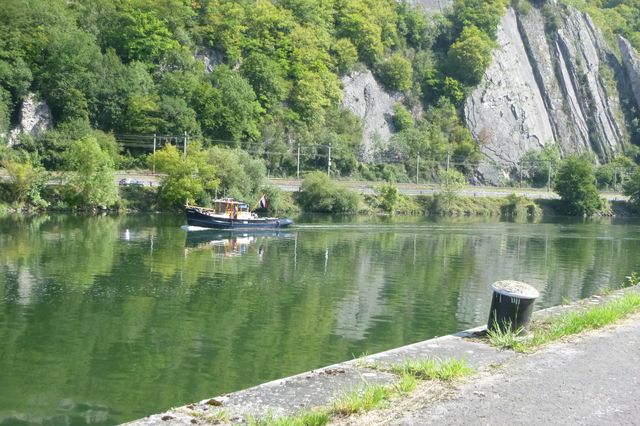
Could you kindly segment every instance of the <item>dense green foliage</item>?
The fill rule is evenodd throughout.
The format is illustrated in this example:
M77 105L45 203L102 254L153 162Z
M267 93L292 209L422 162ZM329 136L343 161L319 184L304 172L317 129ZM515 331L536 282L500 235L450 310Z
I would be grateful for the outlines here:
M603 31L610 40L614 41L613 45L615 45L614 34L620 34L627 38L634 46L636 49L640 50L640 0L562 0L563 2L574 6L589 13L589 14Z
M304 180L297 200L299 204L304 211L314 212L337 213L355 213L359 210L361 199L359 195L340 186L326 175L320 172L312 172Z
M566 213L572 215L592 215L600 210L604 205L603 201L600 197L595 182L595 175L594 168L590 161L586 158L580 157L573 155L564 159L557 174L554 186L554 191L560 195L563 207Z
M624 185L624 194L629 196L629 201L636 209L640 210L640 168L637 168L633 175L631 177Z
M63 152L76 140L94 135L103 149L116 143L111 133L126 141L134 135L187 135L208 145L226 143L262 157L270 174L292 174L296 166L295 150L298 145L309 148L301 159L303 170L323 168L321 156L330 143L334 153L332 172L347 175L356 172L361 130L359 120L341 108L341 77L355 69L370 68L388 89L402 93L407 112L421 103L430 111L443 108L443 102L449 102L446 117L429 113L421 117L416 112L416 124L397 130L416 133L455 125L462 127L456 108L488 65L496 29L506 1L456 0L449 14L429 16L402 0L335 0L319 2L308 0L168 0L157 2L146 0L87 0L79 3L60 0L5 0L0 17L0 135L16 122L19 105L31 91L51 107L56 129L37 138L23 137L16 149L37 153L37 160L50 171L63 168ZM443 147L421 149L422 158L440 159ZM464 160L475 153L468 142L457 154ZM117 166L124 163L112 148L107 148ZM406 171L415 169L406 159ZM400 141L416 136L402 135ZM203 63L214 65L207 70Z
M215 169L208 161L208 154L197 144L191 144L188 148L186 155L178 151L174 145L168 145L148 158L150 165L155 165L156 170L166 174L162 180L159 192L160 202L166 206L182 206L186 204L201 203L206 203L209 195L218 187L219 181L216 176Z
M67 170L71 172L68 176L65 186L65 199L69 206L82 208L111 207L117 200L117 186L113 175L114 169L113 161L106 152L102 150L95 138L87 138L75 141L70 147L65 156Z

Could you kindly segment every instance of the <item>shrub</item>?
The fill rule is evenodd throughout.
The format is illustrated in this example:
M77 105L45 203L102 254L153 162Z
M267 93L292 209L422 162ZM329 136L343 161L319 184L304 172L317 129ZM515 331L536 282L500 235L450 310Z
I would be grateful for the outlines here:
M555 192L561 197L561 205L567 214L574 215L592 215L601 210L605 205L599 195L595 182L595 175L593 166L586 158L573 155L566 158L562 163L558 172L554 188Z
M304 211L313 212L338 213L354 213L358 211L361 201L361 197L357 194L340 187L322 172L311 172L304 180L301 187L301 191L298 195L298 203Z

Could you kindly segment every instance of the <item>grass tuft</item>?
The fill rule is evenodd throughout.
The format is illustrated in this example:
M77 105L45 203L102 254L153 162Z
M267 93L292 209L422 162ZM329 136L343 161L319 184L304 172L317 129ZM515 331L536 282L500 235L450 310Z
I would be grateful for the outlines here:
M334 402L331 409L332 414L345 416L356 413L369 411L373 409L385 406L389 398L392 396L393 392L391 387L375 384L377 385L367 385L361 389L350 392Z
M408 361L396 366L392 367L392 371L398 374L407 374L422 380L433 380L452 381L458 378L466 376L473 372L472 368L468 366L465 360L453 359L451 358L440 361L435 359L429 359L418 361Z
M246 423L250 426L322 426L327 424L330 419L330 414L328 411L320 409L316 409L303 412L298 415L294 416L275 417L272 415L267 415L258 419L254 418L248 418Z

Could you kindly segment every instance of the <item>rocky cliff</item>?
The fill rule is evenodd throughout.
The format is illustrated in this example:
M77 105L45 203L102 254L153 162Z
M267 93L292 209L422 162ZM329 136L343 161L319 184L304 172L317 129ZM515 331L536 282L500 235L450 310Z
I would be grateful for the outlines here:
M640 107L640 57L628 41L624 37L619 37L618 40L626 75L628 79L636 104L636 111L638 111L638 107Z
M488 183L503 183L528 166L521 161L526 152L540 150L549 144L555 144L562 155L590 152L603 164L625 150L629 139L627 128L630 112L623 113L620 99L627 96L624 92L633 87L636 98L634 103L640 104L640 61L637 54L625 39L620 40L622 62L618 59L589 16L571 7L549 2L545 15L535 6L525 15L508 8L497 30L497 46L493 53L493 59L482 80L464 103L464 116L468 127L478 142L484 159L478 170L479 179ZM344 105L363 120L365 132L361 160L370 161L376 144L384 146L393 133L389 123L396 100L379 87L370 73L357 73L342 80L345 90ZM431 14L451 5L451 0L411 0L411 4Z
M399 100L386 92L378 83L370 71L362 72L355 71L342 79L343 89L343 106L359 117L363 124L363 138L359 155L360 161L371 162L374 158L377 148L382 150L387 146L392 134L392 125L393 107Z
M38 137L41 133L53 129L53 120L51 110L45 102L37 99L36 94L30 93L22 103L19 115L19 125L10 131L8 140L9 146L17 143L18 139L21 134L29 134Z
M542 149L547 144L556 143L563 155L571 153L593 152L602 163L608 161L624 149L626 141L625 124L617 91L618 83L613 76L619 75L621 66L589 16L570 7L564 8L556 6L559 26L551 32L539 9L534 8L526 15L517 16L512 8L507 11L498 29L498 48L494 51L492 64L485 73L483 81L470 96L465 105L465 115L468 126L480 144L480 148L486 159L478 170L485 180L496 183L508 178L509 174L526 165L518 164L527 151Z

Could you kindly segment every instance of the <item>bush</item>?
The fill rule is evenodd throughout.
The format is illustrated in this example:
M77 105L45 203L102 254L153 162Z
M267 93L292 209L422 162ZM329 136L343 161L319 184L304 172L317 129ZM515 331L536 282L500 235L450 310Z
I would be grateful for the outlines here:
M389 214L394 214L396 207L400 200L400 194L397 185L393 182L389 182L381 185L376 188L377 197L380 208L385 212Z
M349 191L339 186L322 172L311 172L304 180L301 187L301 191L298 195L298 203L304 211L311 212L340 213L356 213L359 209L361 201L360 195Z
M574 155L566 158L561 165L557 175L554 190L561 198L561 205L566 214L573 215L592 215L600 211L605 205L600 197L597 189L594 168L592 164L584 157L579 157Z
M384 86L393 91L406 91L412 87L413 77L413 69L410 61L399 54L395 54L391 56L379 66L379 76Z
M114 165L111 157L101 149L95 137L87 137L73 142L69 150L65 155L65 163L68 170L72 172L65 187L65 199L70 206L82 208L109 207L116 203L118 199L118 189L114 179Z
M629 196L629 203L636 209L640 210L640 168L635 171L635 172L631 177L624 185L624 194Z
M501 215L505 217L533 217L541 214L541 209L535 203L535 202L525 197L512 194L505 198L504 204L500 207Z

